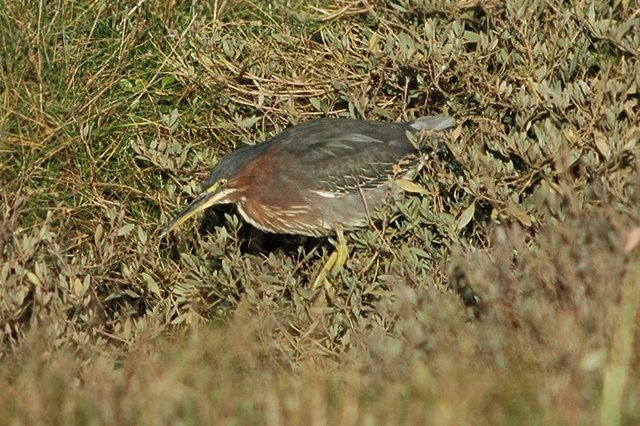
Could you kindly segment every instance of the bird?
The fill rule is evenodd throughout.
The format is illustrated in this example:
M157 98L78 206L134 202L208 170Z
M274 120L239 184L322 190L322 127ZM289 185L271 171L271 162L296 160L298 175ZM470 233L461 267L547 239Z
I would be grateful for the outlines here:
M383 204L390 190L394 190L396 180L402 177L419 162L421 152L412 135L424 130L439 132L455 126L455 119L447 116L424 116L409 122L398 123L340 118L325 118L313 119L288 128L281 133L261 143L244 146L222 157L202 185L202 190L182 211L161 230L160 239L198 213L212 206L224 204L234 204L243 220L264 232L319 237L336 236L335 250L324 265L313 284L313 290L327 281L327 276L340 270L348 258L349 252L343 232L365 226L368 222L369 214Z

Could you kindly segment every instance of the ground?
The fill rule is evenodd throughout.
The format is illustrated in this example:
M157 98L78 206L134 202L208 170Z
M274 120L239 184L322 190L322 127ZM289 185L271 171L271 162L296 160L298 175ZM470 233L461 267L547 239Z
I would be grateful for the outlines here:
M589 424L636 424L640 422L639 264L638 155L640 100L640 15L635 1L583 2L539 1L221 1L201 2L96 0L75 2L6 2L0 5L0 383L0 422L4 424ZM458 125L440 139L426 138L424 166L409 190L373 214L370 227L347 233L351 256L330 290L310 291L310 284L333 248L327 240L260 234L242 222L232 208L217 209L182 226L167 239L158 240L160 228L186 205L219 157L237 147L260 142L294 124L325 116L404 122L428 114L454 116Z

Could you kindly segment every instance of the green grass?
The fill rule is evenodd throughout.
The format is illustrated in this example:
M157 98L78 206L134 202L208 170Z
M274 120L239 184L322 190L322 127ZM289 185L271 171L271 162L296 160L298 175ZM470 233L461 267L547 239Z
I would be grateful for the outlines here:
M634 2L469 2L396 1L392 2L108 2L5 2L0 7L0 420L1 424L302 424L592 424L634 424L640 422L637 293L638 161L640 98L640 20ZM232 209L220 209L188 223L166 241L157 240L159 229L190 200L218 158L242 144L259 142L294 124L325 115L397 121L430 114L454 115L459 125L440 140L425 141L436 147L416 180L425 194L405 194L375 214L375 226L349 233L350 260L326 296L312 294L308 286L332 250L327 241L264 235L243 224Z

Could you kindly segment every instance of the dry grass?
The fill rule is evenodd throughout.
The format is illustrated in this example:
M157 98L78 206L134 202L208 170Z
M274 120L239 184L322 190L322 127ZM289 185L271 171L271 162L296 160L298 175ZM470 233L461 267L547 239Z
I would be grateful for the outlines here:
M588 2L347 1L321 2L94 2L4 2L0 18L0 423L7 424L226 424L634 424L640 422L638 216L638 153L640 101L640 16L634 1ZM157 241L158 229L188 201L219 156L244 143L256 143L291 125L317 116L342 116L395 121L430 114L450 114L460 124L442 140L426 141L435 148L417 179L425 195L407 194L375 215L375 226L349 234L353 254L327 297L311 293L307 285L332 249L326 241L261 235L240 222L232 210L217 210L187 225L169 241Z

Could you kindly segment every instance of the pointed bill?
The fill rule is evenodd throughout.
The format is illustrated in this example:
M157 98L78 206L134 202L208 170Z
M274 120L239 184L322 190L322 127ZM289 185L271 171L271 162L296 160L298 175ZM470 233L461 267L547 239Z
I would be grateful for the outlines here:
M226 199L235 190L231 189L222 189L221 191L218 185L213 185L201 193L176 217L163 228L159 236L161 238L179 226L187 220L197 214L203 211L209 207L218 204L222 204L231 202Z
M158 237L163 238L168 233L179 226L187 220L205 209L210 205L209 201L214 197L214 194L206 192L200 194L177 216L164 227Z

